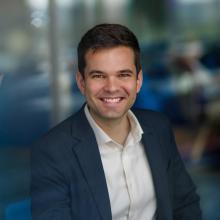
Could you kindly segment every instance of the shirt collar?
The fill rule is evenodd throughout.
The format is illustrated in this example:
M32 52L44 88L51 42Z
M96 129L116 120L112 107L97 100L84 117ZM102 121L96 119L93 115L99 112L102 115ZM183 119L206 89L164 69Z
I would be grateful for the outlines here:
M110 138L100 127L95 121L91 115L90 113L87 105L85 105L84 110L86 116L88 121L94 132L98 145L102 145L107 143L110 142L116 142ZM136 143L140 141L143 133L143 131L136 117L132 111L130 109L128 112L128 117L130 122L131 128L130 134L128 135L131 135L133 139Z
M130 133L132 136L132 137L136 143L140 141L141 141L142 135L144 133L138 120L134 114L130 109L128 112L128 116L131 127Z
M112 141L112 140L100 127L95 121L92 117L90 113L87 105L85 105L84 110L86 116L88 121L94 132L98 145L101 145L108 142Z

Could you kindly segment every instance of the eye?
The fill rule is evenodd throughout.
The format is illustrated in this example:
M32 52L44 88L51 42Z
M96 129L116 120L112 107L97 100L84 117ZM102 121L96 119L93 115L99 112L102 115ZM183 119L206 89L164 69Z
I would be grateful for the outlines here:
M124 78L126 78L131 77L131 73L121 73L120 72L119 77Z
M101 79L105 77L103 74L93 74L92 77L94 79Z

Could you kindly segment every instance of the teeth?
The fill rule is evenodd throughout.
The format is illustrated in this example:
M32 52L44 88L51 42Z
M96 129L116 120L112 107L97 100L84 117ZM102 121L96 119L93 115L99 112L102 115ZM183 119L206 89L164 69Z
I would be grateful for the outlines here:
M104 98L103 100L108 103L118 103L120 100L120 98Z

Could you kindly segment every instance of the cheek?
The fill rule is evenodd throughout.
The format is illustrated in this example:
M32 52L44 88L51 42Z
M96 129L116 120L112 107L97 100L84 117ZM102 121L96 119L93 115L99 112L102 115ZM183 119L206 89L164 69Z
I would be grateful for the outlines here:
M138 93L138 88L136 84L132 84L128 85L124 88L127 93L131 95L136 95L137 91Z
M100 84L92 82L93 83L89 82L88 82L86 87L85 90L87 96L93 96L97 94L101 91L101 87Z

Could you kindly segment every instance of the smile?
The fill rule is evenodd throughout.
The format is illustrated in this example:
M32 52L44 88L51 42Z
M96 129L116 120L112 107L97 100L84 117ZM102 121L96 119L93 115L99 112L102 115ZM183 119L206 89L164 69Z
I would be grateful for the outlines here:
M102 98L101 100L107 103L118 103L123 99L121 98Z

